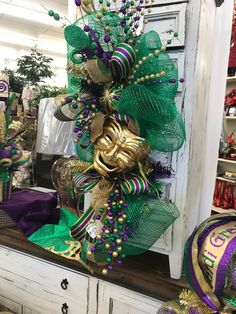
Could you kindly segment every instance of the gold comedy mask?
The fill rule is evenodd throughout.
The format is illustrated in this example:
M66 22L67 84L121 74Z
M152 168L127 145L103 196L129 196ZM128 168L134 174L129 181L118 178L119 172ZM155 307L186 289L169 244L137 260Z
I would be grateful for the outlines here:
M123 122L118 122L114 117L102 115L100 112L94 120L91 128L92 130L92 135L91 140L94 144L95 148L94 163L94 168L103 176L107 176L122 172L126 172L134 167L137 163L148 155L149 151L149 146L146 144L144 139L136 135L138 131L133 122L129 125Z

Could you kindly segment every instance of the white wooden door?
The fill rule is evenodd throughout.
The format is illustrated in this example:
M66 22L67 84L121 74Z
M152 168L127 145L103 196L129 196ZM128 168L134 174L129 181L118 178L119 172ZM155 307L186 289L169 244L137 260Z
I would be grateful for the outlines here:
M168 54L175 64L178 74L179 79L184 78L185 68L185 53L186 23L186 17L187 3L170 4L162 2L163 5L152 8L152 12L144 17L149 21L144 27L144 31L147 32L151 30L157 31L163 43L166 44L167 40L171 39L174 33L178 32L178 38L175 38L170 46L167 46L172 50L168 50ZM171 252L173 243L172 238L173 228L171 225L166 232L161 236L151 249L153 251L168 254ZM178 153L168 154L159 153L155 155L155 159L172 168L175 174L177 173ZM166 189L166 192L164 196L169 197L174 201L176 201L176 186L179 181L175 178L164 181L164 184L169 183L169 189ZM182 107L183 95L184 89L183 84L179 83L177 96L176 97L176 106L181 113ZM176 224L181 228L181 222L177 220Z
M98 314L156 314L161 305L162 302L158 300L149 297L121 287L103 281L99 281L98 306Z

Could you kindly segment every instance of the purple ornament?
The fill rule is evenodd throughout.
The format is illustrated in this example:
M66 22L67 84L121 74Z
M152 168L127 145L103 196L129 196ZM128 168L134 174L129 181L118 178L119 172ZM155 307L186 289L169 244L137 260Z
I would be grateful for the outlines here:
M113 270L113 266L114 265L110 264L109 263L108 268L111 272Z
M120 236L123 236L125 233L121 231L118 233Z
M83 130L83 127L82 126L78 126L78 130L81 131Z
M92 252L95 252L96 251L96 247L94 246L92 246L91 249Z
M77 128L76 126L73 131L75 132L73 133L77 133L79 130L78 126Z
M100 245L104 244L103 243L103 240L99 240L98 243Z
M0 152L0 159L9 158L11 157L11 151L9 150L3 150L1 151Z
M82 103L85 104L87 103L87 99L84 97L82 97L81 100Z
M184 78L181 78L179 81L182 83L185 81Z
M118 260L117 258L117 262L120 266L123 262L123 260L119 258Z
M122 20L121 19L120 24L123 28L126 24L126 21L125 20Z
M125 203L124 202L123 207L128 207L128 205L129 204Z
M108 216L112 217L113 215L112 211L109 210L108 212Z
M74 104L72 105L73 109L78 109L78 105L76 104Z
M122 211L120 211L117 213L120 218L123 214Z
M112 200L111 199L107 199L107 203L110 204L112 203Z
M107 33L104 37L104 39L105 43L106 43L110 42L111 38Z
M104 231L108 228L105 226L104 226L102 227L102 231Z
M82 138L82 133L80 133L76 136L79 138Z
M129 231L129 226L126 225L125 227L125 231Z
M121 239L125 242L127 241L127 237L125 236Z
M116 242L112 242L111 244L113 248L114 246L114 249L117 245Z
M90 27L87 25L84 26L84 31L87 32L91 31L90 30Z
M96 220L100 220L101 219L101 215L97 215L96 218Z
M75 4L76 6L80 6L81 4L81 0L75 0Z

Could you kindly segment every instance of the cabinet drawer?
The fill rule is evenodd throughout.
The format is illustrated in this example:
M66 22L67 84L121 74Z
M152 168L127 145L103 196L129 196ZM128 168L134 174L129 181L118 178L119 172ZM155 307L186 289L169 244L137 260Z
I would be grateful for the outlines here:
M99 287L98 310L98 314L156 314L161 306L162 302L158 300L152 298L124 288L102 281L99 281Z
M89 280L86 276L54 265L9 249L0 246L1 265L0 263L0 295L7 296L16 301L40 313L61 313L61 308L64 303L66 303L70 309L69 314L77 314L80 308L79 314L87 313L88 291ZM65 279L68 281L67 289L63 290L60 283Z

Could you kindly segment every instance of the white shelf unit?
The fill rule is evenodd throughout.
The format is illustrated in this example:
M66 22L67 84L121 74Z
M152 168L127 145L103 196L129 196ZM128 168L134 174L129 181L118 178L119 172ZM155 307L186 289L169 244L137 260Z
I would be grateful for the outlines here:
M235 211L235 209L225 209L218 207L214 207L216 206L212 205L212 211L222 214L223 213L228 213L232 211Z
M236 160L225 159L223 158L218 158L218 161L221 162L229 163L236 164Z
M223 177L217 176L216 179L223 181L225 181L231 183L236 184L236 181L234 180L228 179Z
M225 116L225 119L230 120L235 120L236 118L236 116Z
M235 130L236 124L236 116L228 116L224 115L223 124L223 130L224 134L229 134L233 131ZM236 171L236 160L232 160L223 158L218 158L218 166L220 166L221 170L225 171ZM227 79L226 90L226 94L230 92L234 87L235 86L236 88L236 76L232 76L234 77L228 77ZM212 205L212 212L221 214L224 213L229 213L230 211L234 211L234 209L225 209ZM219 180L230 183L234 185L236 184L236 181L221 176L217 176L216 179Z
M231 76L233 77L228 77L227 82L228 83L232 83L236 82L236 76Z

